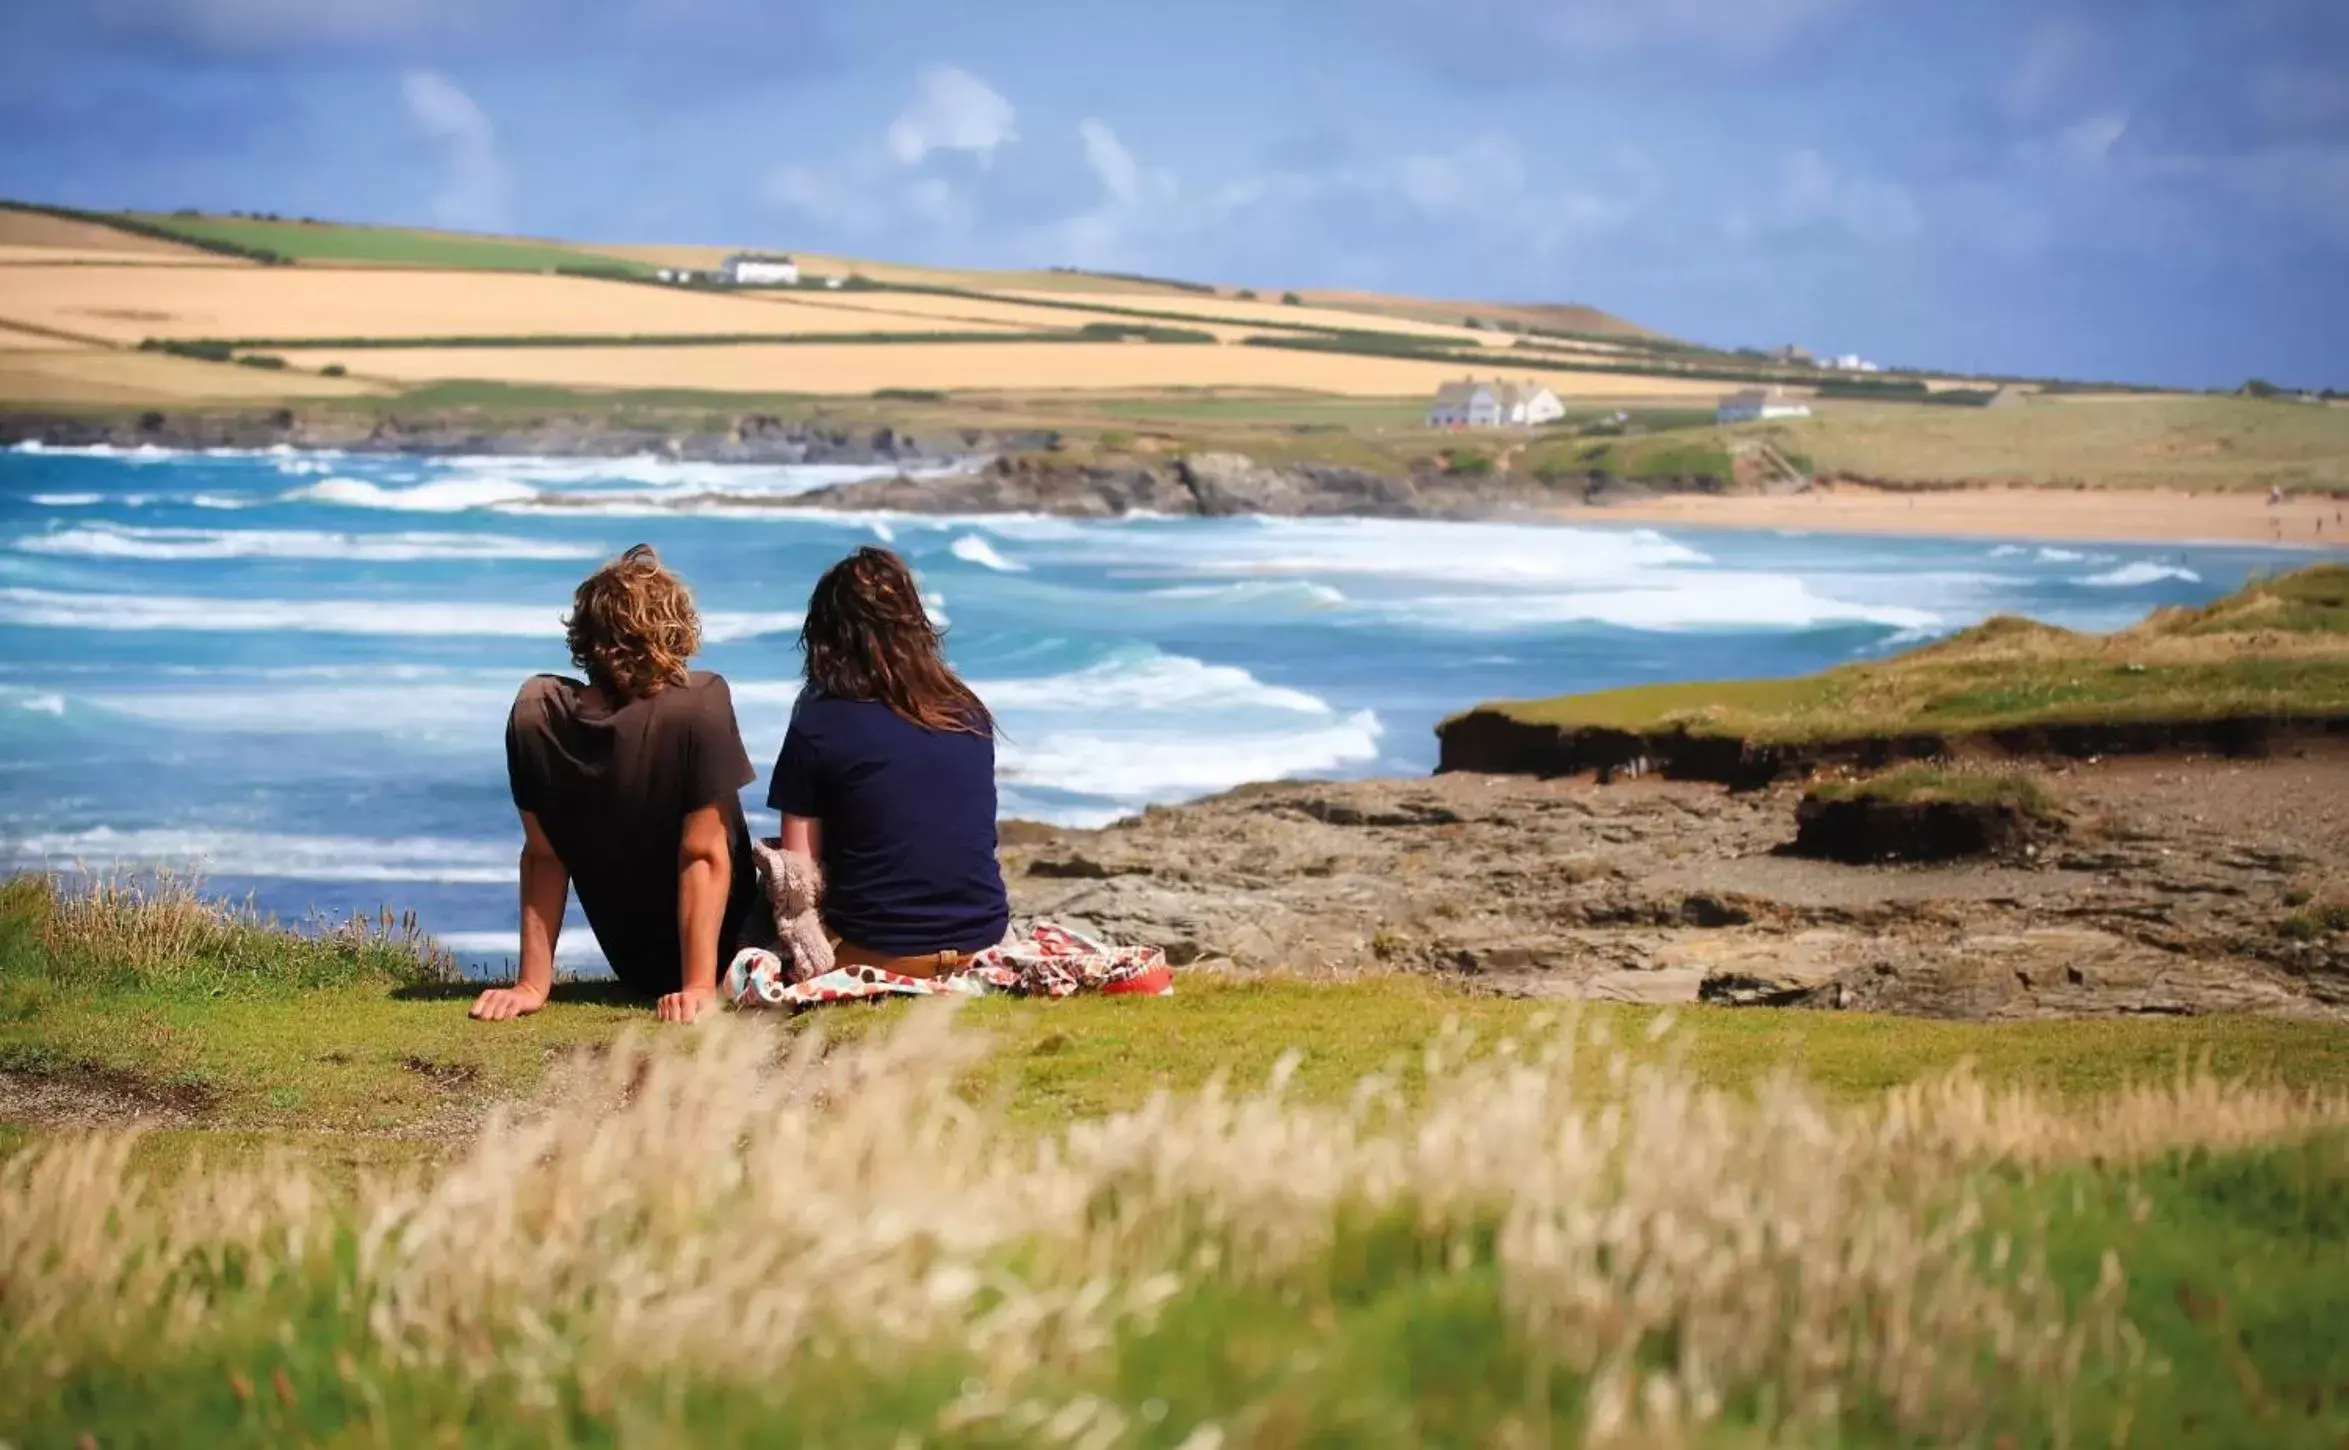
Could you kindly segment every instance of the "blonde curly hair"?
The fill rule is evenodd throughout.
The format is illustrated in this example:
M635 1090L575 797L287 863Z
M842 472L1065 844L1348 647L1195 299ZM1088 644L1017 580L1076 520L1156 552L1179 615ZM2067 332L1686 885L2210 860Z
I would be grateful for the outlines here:
M685 682L687 661L697 652L702 638L699 617L689 588L663 565L652 546L640 543L581 582L575 594L573 609L564 621L571 660L597 687L630 699L647 698L665 687Z

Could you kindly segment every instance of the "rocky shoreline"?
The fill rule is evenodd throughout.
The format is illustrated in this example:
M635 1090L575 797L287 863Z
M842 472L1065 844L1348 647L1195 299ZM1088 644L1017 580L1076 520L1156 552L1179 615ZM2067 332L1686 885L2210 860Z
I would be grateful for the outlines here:
M859 431L750 414L721 431L683 431L561 417L499 429L450 418L308 416L284 409L258 413L149 413L117 418L46 414L0 414L0 446L309 450L422 456L653 457L693 463L871 465L877 476L782 498L721 493L676 496L666 503L683 511L741 508L953 514L1021 513L1098 519L1136 513L1184 517L1266 516L1485 519L1525 516L1559 507L1647 499L1672 491L1718 491L1718 480L1692 479L1639 485L1603 476L1547 481L1497 472L1458 475L1432 467L1396 474L1311 462L1270 466L1237 453L1208 451L1106 463L1061 453L1052 433L963 429L932 437L885 427Z
M2017 859L1917 865L1848 865L1793 856L1799 785L1744 791L1650 777L1616 783L1454 773L1428 779L1258 785L1093 831L1007 825L1003 853L1016 909L1163 946L1177 962L1307 971L1418 970L1455 978L1477 990L1544 997L1886 1011L1948 1019L2248 1013L2349 1021L2349 934L2295 934L2290 923L2306 902L2344 889L2339 863L2349 859L2349 748L2321 746L2263 761L2163 758L2052 765L2040 777L2068 815L2065 831Z

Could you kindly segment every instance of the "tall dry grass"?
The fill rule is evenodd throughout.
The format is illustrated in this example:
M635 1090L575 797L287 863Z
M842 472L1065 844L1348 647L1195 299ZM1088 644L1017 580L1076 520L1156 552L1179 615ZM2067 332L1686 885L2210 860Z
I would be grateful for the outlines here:
M1807 1433L1861 1410L1911 1436L1955 1437L1999 1405L2060 1418L2074 1384L2139 1352L2125 1316L2127 1266L2108 1256L2094 1294L2069 1304L1984 1192L1985 1166L2254 1142L2349 1120L2345 1101L2193 1077L2078 1108L1958 1076L1843 1108L1784 1078L1749 1096L1704 1088L1670 1062L1642 1065L1575 1024L1480 1049L1452 1034L1426 1050L1424 1088L1376 1075L1337 1108L1289 1101L1282 1074L1254 1090L1213 1086L1037 1139L956 1090L979 1044L940 1013L915 1014L899 1031L828 1051L812 1032L783 1049L755 1023L720 1022L686 1040L634 1038L559 1075L537 1101L499 1113L464 1159L427 1178L371 1183L349 1200L287 1167L142 1180L121 1137L52 1141L0 1165L0 1367L65 1380L83 1366L195 1351L224 1325L266 1320L289 1293L330 1321L342 1363L497 1382L523 1403L602 1405L677 1384L715 1382L769 1395L840 1367L951 1359L974 1367L940 1428L993 1424L1016 1439L1124 1444L1143 1427L1099 1394L1041 1404L1026 1387L1101 1384L1118 1344L1146 1335L1164 1305L1203 1286L1285 1302L1327 1283L1332 1253L1363 1223L1398 1225L1434 1277L1480 1265L1497 1275L1507 1328L1540 1370L1525 1415L1546 1417L1551 1380L1576 1381L1583 1443L1673 1443L1731 1416ZM1245 1432L1251 1407L1232 1404L1198 1443Z
M160 872L136 876L83 875L67 880L45 875L19 875L0 882L0 923L12 928L7 935L34 948L32 971L71 985L205 987L321 987L361 981L405 983L452 982L461 975L452 956L432 941L415 913L383 908L373 915L315 916L292 930L243 903L208 896L199 878Z

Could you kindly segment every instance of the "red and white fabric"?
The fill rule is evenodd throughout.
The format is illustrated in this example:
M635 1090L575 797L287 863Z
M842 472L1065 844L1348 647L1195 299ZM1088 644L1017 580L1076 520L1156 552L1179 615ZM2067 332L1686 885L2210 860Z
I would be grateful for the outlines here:
M870 967L836 967L795 984L786 963L773 952L751 947L739 953L722 978L721 993L731 1005L744 1010L800 1010L832 1003L898 996L985 995L1000 993L1057 999L1084 992L1162 996L1173 994L1172 970L1157 947L1115 947L1056 923L1038 922L1023 936L976 954L967 967L942 978L917 978Z

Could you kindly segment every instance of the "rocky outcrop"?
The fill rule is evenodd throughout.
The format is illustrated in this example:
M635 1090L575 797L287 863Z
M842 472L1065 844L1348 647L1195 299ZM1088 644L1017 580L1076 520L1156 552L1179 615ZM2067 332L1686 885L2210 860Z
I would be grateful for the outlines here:
M1454 774L1433 779L1260 785L1090 832L1023 825L1007 831L1004 858L1016 909L1166 948L1174 961L1311 972L1392 969L1431 972L1482 991L1525 996L1885 1011L1976 1018L2244 1011L2349 1020L2349 934L2301 938L2283 928L2310 879L2349 859L2349 751L2254 764L2117 762L2073 770L2061 788L2077 818L2070 835L2011 861L1855 866L1788 856L1799 792L1787 786L1745 791L1647 778L1615 784Z
M740 414L717 428L681 429L614 423L569 414L488 423L465 413L408 417L339 412L301 413L284 408L258 411L156 410L125 417L18 413L0 414L0 448L29 442L55 447L280 448L431 455L602 457L660 456L692 461L780 464L808 463L871 464L880 469L939 464L984 448L1034 447L1042 441L1037 435L950 434L924 438L886 427L855 431L760 414Z

